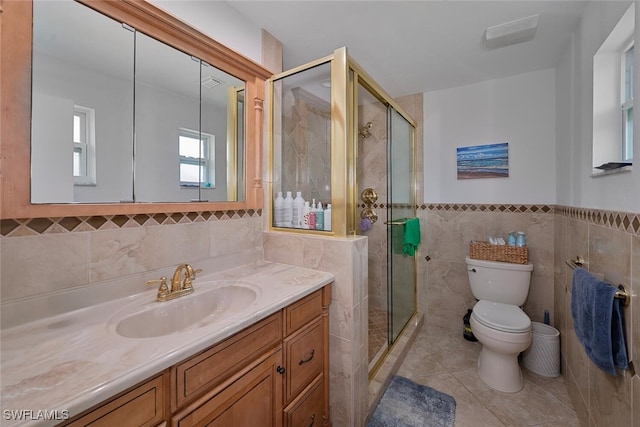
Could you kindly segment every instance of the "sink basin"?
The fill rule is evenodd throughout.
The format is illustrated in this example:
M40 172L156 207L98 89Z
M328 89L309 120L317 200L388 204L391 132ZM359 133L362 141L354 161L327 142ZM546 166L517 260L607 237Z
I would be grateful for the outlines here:
M117 334L129 338L148 338L169 335L174 333L197 329L215 322L221 322L241 315L257 298L257 290L248 285L231 282L213 287L195 284L194 293L166 302L159 302L147 303L140 307L129 308L115 317L115 330Z

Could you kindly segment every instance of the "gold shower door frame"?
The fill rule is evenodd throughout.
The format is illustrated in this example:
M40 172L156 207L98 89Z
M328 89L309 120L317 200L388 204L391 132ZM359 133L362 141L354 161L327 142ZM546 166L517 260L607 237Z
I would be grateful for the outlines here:
M335 50L333 54L327 56L273 76L268 80L269 110L268 131L269 129L268 184L269 195L273 195L274 133L278 125L274 120L274 111L278 111L274 94L274 82L326 63L331 63L331 182L332 232L299 229L279 228L273 226L273 221L269 221L269 230L289 231L295 233L330 235L341 237L357 234L358 214L358 192L356 173L358 127L357 115L358 83L366 88L384 104L393 108L415 128L417 123L348 55L346 46ZM266 212L271 218L273 210L273 197L267 197L265 201ZM413 146L415 151L415 141L411 141Z
M348 56L347 47L342 47L327 56L273 76L268 81L269 113L269 124L268 191L269 197L265 198L265 207L270 231L284 231L293 233L316 234L340 237L356 235L359 218L358 201L359 197L357 177L358 141L358 85L362 86L387 107L391 107L405 119L413 128L411 145L412 149L413 173L412 191L414 201L417 201L415 179L415 129L417 124L413 118L385 92L383 88L356 62ZM332 228L331 232L299 229L273 227L273 198L274 136L280 125L274 121L274 112L278 111L274 94L274 83L281 79L330 62L331 72L331 182ZM375 367L369 371L369 379L373 376L392 347L391 344ZM414 284L417 283L417 267L414 256ZM416 286L414 286L414 305L416 300ZM415 315L416 307L414 307L412 319Z

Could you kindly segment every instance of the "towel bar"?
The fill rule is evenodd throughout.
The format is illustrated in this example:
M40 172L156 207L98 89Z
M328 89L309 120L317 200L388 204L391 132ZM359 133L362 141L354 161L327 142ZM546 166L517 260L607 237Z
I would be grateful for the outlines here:
M624 306L628 306L631 300L631 296L626 290L622 284L618 284L618 289L615 294L614 297L622 300ZM582 266L582 263L577 264L575 260L565 260L565 263L572 269Z

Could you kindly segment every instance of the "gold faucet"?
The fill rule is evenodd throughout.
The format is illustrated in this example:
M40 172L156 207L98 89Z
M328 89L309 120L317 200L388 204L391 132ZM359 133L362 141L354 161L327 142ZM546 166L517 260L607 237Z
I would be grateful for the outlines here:
M192 283L196 276L196 274L202 271L201 269L194 270L189 264L181 264L177 266L173 276L170 290L167 284L167 278L163 276L158 280L150 280L146 282L148 285L160 283L158 290L156 300L161 302L171 300L184 295L192 293L194 289ZM182 282L182 271L185 270L185 276Z

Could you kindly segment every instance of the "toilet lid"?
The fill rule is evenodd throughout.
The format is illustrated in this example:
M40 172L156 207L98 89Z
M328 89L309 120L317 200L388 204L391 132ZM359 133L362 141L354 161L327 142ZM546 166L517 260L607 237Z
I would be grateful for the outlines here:
M500 331L517 333L529 331L531 327L531 320L518 306L482 300L479 300L473 308L472 316L480 323L490 328L495 329Z

